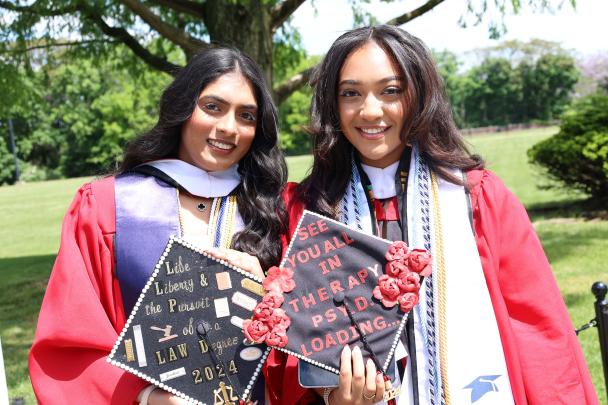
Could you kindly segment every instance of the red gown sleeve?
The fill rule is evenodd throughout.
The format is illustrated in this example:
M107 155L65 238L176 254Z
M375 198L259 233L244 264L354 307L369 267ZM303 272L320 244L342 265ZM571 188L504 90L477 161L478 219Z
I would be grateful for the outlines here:
M59 252L53 268L39 315L35 337L29 359L29 368L32 384L39 403L44 404L68 404L85 402L89 404L132 404L143 387L147 385L145 381L106 362L108 356L125 322L124 312L118 284L113 273L113 237L115 232L114 183L112 177L84 186L77 193L64 219Z
M269 400L272 405L299 405L308 404L319 398L314 391L301 387L298 382L298 359L283 352L273 349L270 354L263 368ZM291 236L295 229L303 212L304 206L295 196L296 183L288 183L282 195L287 210L289 223L287 234L282 235L283 253L284 254L289 244Z
M521 203L515 197L493 173L486 171L475 171L468 174L472 197L475 237L499 327L515 401L519 404L597 404L598 402L581 349L555 279L540 242Z

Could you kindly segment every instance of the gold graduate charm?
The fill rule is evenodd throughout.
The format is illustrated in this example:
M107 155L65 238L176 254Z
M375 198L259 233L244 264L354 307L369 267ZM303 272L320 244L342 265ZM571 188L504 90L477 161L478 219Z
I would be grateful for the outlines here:
M227 386L224 382L220 382L218 389L214 390L214 405L237 405L234 401L238 401L238 397L234 396L233 389L230 385Z
M385 392L383 398L386 401L396 398L400 395L400 386L393 388L393 387L390 380L389 381L385 381Z

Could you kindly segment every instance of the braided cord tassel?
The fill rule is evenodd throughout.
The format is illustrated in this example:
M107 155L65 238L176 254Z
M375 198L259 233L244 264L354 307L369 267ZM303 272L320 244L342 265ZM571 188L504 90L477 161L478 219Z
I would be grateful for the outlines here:
M219 212L217 216L217 221L215 225L216 231L214 241L214 247L221 247L222 228L222 224L224 217L226 206L228 200L228 196L221 198L221 204L220 202Z
M440 382L440 378L437 374L436 361L437 363L436 340L435 317L435 302L433 276L432 274L426 278L426 330L428 358L428 367L430 382L429 386L430 402L434 405L439 401L442 405L445 404ZM430 181L429 172L428 168L418 153L415 155L418 180L418 190L420 197L420 204L422 228L423 232L424 246L426 250L431 251L430 195L429 185ZM437 398L439 392L441 394L440 398Z
M435 245L435 251L437 287L439 293L437 294L438 302L439 326L439 352L443 399L446 405L451 405L451 399L448 380L447 368L448 366L447 355L447 316L446 289L447 287L445 269L445 262L441 216L440 211L438 182L436 176L433 172L431 175L431 182L433 193L433 215L435 227L435 233L434 237Z
M350 185L354 203L354 211L356 224L358 229L361 230L363 229L361 224L360 211L360 201L359 196L357 192L357 186L361 181L358 170L355 163L354 158L351 161L351 170L352 172Z

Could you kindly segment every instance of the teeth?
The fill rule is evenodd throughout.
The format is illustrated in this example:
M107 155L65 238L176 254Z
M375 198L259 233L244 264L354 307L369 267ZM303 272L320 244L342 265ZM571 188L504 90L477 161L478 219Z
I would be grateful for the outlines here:
M231 144L229 144L217 141L217 140L208 139L208 143L211 145L220 149L227 150L233 149L234 146Z
M362 131L368 134L377 134L384 131L386 129L384 128L361 128L361 132Z

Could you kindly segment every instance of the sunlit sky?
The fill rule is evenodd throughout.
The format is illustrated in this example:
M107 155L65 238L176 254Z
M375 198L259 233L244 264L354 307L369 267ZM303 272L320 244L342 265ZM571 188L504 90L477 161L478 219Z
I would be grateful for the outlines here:
M524 41L535 38L559 42L565 48L574 50L577 55L584 56L608 51L608 0L578 0L574 10L568 0L564 1L562 8L553 12L534 13L528 6L524 6L518 15L507 13L505 20L508 32L498 41L489 39L487 19L477 26L462 28L458 25L459 18L465 12L466 0L447 0L422 16L401 27L422 39L428 46L436 50L446 49L461 54L477 48L495 45L506 39L518 39ZM348 0L315 0L316 13L310 1L302 5L294 14L293 25L297 27L302 36L304 46L309 54L324 54L335 39L342 33L352 27L353 19ZM377 0L373 0L366 6L380 22L385 22L424 3L420 0L402 0L387 4ZM488 13L498 19L497 10L492 10ZM468 20L472 22L473 18L469 16Z

